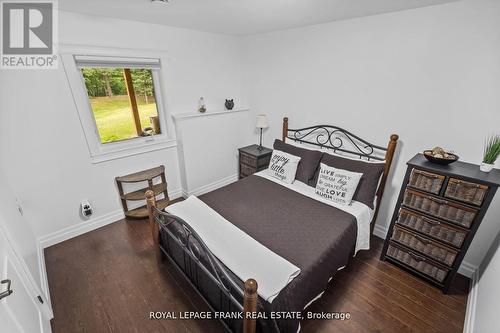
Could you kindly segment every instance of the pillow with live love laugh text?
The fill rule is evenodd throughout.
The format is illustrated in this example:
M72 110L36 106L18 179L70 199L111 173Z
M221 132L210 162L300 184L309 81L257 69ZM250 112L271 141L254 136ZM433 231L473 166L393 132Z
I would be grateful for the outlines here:
M275 149L272 154L269 165L268 170L269 174L274 177L286 183L290 184L294 182L297 169L298 165L301 158Z
M318 179L315 190L315 194L332 202L344 205L349 205L356 190L359 182L363 174L327 166L321 162Z

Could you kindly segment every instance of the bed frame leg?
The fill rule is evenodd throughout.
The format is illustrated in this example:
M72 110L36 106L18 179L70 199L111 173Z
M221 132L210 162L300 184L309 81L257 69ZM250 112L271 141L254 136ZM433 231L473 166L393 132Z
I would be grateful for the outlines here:
M288 117L284 117L283 119L282 136L282 141L285 142L285 139L288 135Z
M153 212L156 207L156 199L153 191L149 190L145 192L146 199L149 218L149 225L152 233L153 241L153 246L155 253L156 260L159 264L163 259L160 247L159 240L159 232L160 232L158 224L155 221Z
M393 160L397 144L399 137L397 134L393 134L390 136L390 140L388 144L385 159L386 160L385 167L379 186L377 193L377 202L375 211L373 219L371 225L371 233L373 234L374 227L376 222L379 211L379 209L386 184Z
M256 329L256 317L258 297L257 291L258 287L257 281L253 279L249 279L245 281L243 303L243 317L244 315L243 324L243 333L255 333Z

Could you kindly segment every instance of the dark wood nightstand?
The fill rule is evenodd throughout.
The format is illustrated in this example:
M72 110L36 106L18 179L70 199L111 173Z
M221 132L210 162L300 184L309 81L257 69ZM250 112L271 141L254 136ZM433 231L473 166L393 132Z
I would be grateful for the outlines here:
M260 151L258 145L254 144L243 148L239 148L239 177L240 179L250 175L254 173L265 169L268 167L271 156L273 150L268 148L264 147Z
M447 166L429 163L421 153L409 160L406 173L381 256L381 260L386 260L431 283L446 293L450 286L500 184L500 170L494 170L489 173L480 172L478 165L458 161Z

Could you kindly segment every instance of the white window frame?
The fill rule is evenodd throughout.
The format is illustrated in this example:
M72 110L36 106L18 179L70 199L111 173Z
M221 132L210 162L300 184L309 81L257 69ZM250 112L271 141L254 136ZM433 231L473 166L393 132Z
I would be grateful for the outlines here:
M174 135L173 125L166 119L170 119L165 103L165 65L167 58L164 52L141 50L94 47L83 46L61 45L60 50L61 58L81 124L88 148L92 163L97 163L172 147L177 145ZM119 61L140 63L147 60L155 60L160 62L160 69L152 69L152 75L155 92L156 106L160 123L161 133L153 136L139 137L125 140L106 143L102 143L95 120L82 73L75 60L75 56L88 56L98 60L100 56L103 61L113 59Z

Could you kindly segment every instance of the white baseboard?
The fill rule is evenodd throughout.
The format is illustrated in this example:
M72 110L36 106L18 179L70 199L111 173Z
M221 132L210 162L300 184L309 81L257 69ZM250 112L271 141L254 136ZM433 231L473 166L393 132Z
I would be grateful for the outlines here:
M474 274L478 270L478 266L465 261L463 261L458 271L461 274L472 279ZM382 226L376 224L373 231L373 234L378 237L382 239L385 239L388 231L388 227Z
M229 184L234 182L238 180L238 174L234 174L232 175L224 178L203 186L197 188L191 191L183 190L183 196L186 197L193 195L198 196L209 192Z
M38 258L40 270L40 275L42 282L42 291L50 304L50 295L46 270L44 253L44 249L59 243L97 229L125 218L124 212L120 209L80 223L65 228L38 238L37 242L38 252ZM173 191L169 191L169 198L174 199L182 196L182 189L178 189Z
M41 237L37 239L37 251L41 281L42 281L41 290L48 302L51 307L50 295L46 270L44 253L44 249L59 243L97 229L112 223L122 220L125 216L123 210L120 209L80 223L65 228ZM173 191L169 191L169 197L172 199L180 198L183 192L180 188Z
M458 271L458 273L470 278L472 282L472 280L473 278L475 273L478 271L478 266L470 263L466 261L462 261L462 263Z
M120 209L83 222L80 222L76 224L46 235L39 238L38 241L42 249L49 247L64 241L94 230L125 218L124 212Z
M41 290L44 296L44 298L48 301L48 305L52 311L52 308L49 288L46 268L45 263L44 250L41 245L39 241L37 243L37 253L39 268L39 272L41 280Z
M479 269L476 270L471 277L471 283L468 298L465 318L464 325L463 333L474 333L474 326L476 311L477 299L478 295L479 283Z
M383 227L380 226L376 224L374 227L373 234L378 237L385 240L387 232L387 228Z
M120 220L125 217L123 210L119 210L94 218L90 220L73 225L41 237L37 239L38 247L38 258L40 270L40 275L42 283L41 287L46 299L51 303L50 294L46 270L44 253L44 249L64 241L75 237L99 228Z
M43 302L36 301L36 306L40 312L40 324L46 326L53 317L53 314L51 306L41 287L35 279L31 271L27 265L24 257L19 250L18 243L13 241L14 239L8 229L4 228L0 222L0 240L5 240L5 254L9 259L8 261L17 273L19 280L18 282L23 285L27 294L34 299L38 296L42 297ZM17 287L14 284L14 289Z
M173 200L179 198L183 196L183 190L180 188L173 191L170 191L168 192L170 200Z
M42 249L46 248L72 238L94 230L125 218L124 212L120 209L91 219L87 221L81 222L76 224L38 238L38 241ZM178 189L173 191L169 191L169 197L172 199L182 196L182 189Z
M87 221L81 222L76 224L38 238L39 247L42 251L46 248L72 238L94 230L125 218L124 212L120 209L91 219ZM237 175L232 175L220 180L204 186L187 193L182 189L177 189L173 191L169 191L169 196L171 199L175 199L187 194L199 195L218 188L233 182L238 179Z

